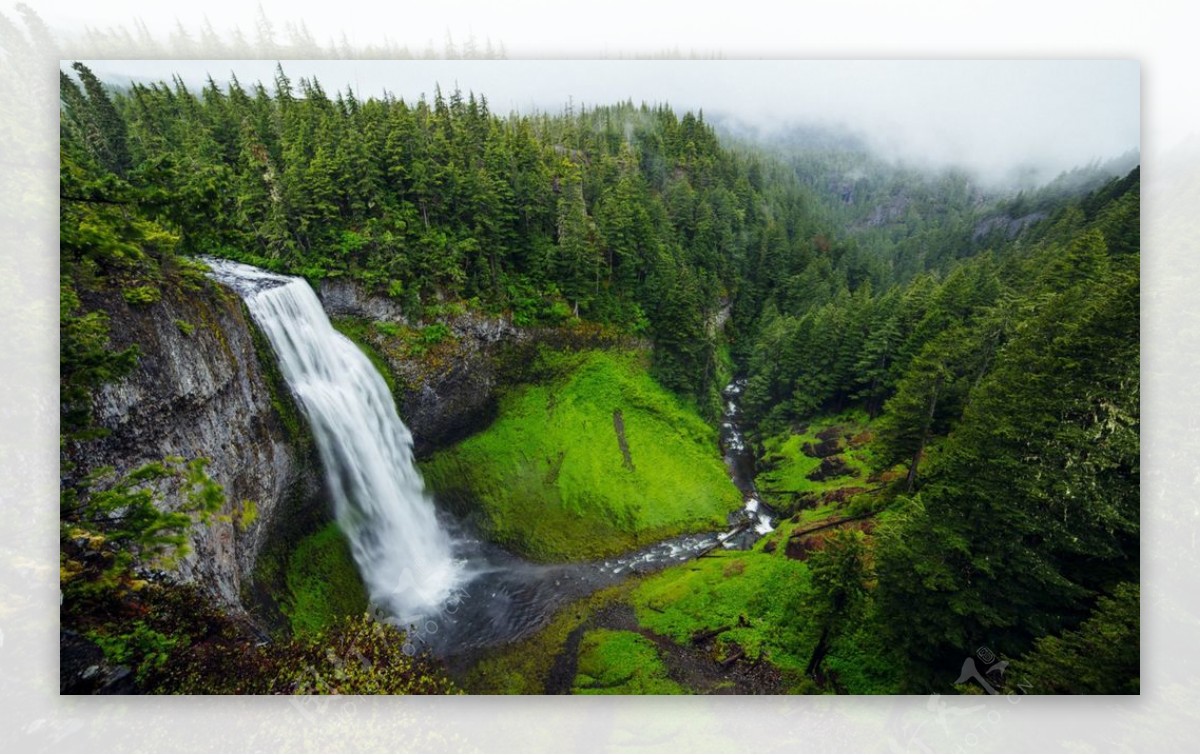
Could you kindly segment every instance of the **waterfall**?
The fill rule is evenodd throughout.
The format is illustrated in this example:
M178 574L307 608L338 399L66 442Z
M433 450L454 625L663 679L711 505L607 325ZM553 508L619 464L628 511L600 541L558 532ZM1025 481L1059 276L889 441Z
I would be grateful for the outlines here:
M416 620L439 610L462 578L461 565L453 558L451 537L440 525L413 458L411 433L400 419L387 384L359 348L333 328L312 288L301 278L278 275L246 265L220 260L206 260L217 280L236 291L244 299L251 314L272 345L283 376L309 422L322 460L338 524L346 536L374 607L402 621Z

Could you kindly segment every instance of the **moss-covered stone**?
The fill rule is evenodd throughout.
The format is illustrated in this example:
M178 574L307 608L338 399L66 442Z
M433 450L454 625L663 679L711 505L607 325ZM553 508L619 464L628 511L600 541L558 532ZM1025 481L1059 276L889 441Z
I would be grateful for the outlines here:
M762 442L762 453L758 461L757 487L764 501L785 516L808 510L816 516L827 514L829 506L844 503L835 493L841 491L867 488L869 472L874 464L870 444L863 439L871 434L865 412L853 410L839 414L814 419L802 427L765 438Z

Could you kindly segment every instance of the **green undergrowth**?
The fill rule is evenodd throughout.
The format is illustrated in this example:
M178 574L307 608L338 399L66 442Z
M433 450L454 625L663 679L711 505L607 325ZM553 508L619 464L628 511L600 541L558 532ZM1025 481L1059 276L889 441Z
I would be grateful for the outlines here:
M441 499L462 513L471 512L489 538L535 560L585 560L624 551L683 532L723 527L727 513L740 505L740 495L729 479L717 450L716 433L690 408L655 382L649 375L639 352L590 351L569 355L569 367L547 383L515 387L502 397L498 418L489 428L432 457L423 467L428 485ZM621 446L617 425L622 425L628 460Z
M783 513L791 513L803 509L810 509L805 515L810 519L822 512L828 515L837 505L830 503L826 494L848 488L867 488L873 461L870 441L872 432L866 413L859 410L850 410L839 414L816 418L800 428L802 432L785 432L764 438L756 484L761 495L767 503ZM839 450L828 458L844 463L845 472L819 480L809 479L821 469L823 459L805 452L805 446L816 447L825 442L819 435L833 433Z
M296 634L314 633L324 629L340 618L361 615L367 608L367 595L344 535L335 523L331 523L300 541L288 559L286 581L288 593L281 606Z
M833 641L824 662L824 668L831 679L835 680L838 693L860 695L896 694L904 689L904 669L897 664L894 652L887 646L886 641L864 624L857 627L847 634L836 637Z
M654 643L635 632L603 629L588 631L583 637L579 649L577 671L572 690L573 694L684 694L686 690L668 677L666 668L659 656Z

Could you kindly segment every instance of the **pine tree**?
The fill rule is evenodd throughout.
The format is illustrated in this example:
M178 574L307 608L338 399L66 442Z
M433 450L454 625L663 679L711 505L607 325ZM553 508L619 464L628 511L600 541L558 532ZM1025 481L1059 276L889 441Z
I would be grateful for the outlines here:
M1034 649L1020 658L1012 660L1005 674L1007 690L1013 694L1138 694L1140 690L1140 654L1139 589L1137 585L1125 582L1116 586L1111 597L1100 596L1096 608L1078 628L1036 640Z
M126 124L116 109L104 86L86 66L78 62L71 66L77 73L87 95L86 104L86 117L95 133L92 135L93 154L106 169L119 176L124 177L132 166L126 139ZM70 98L78 105L82 104L79 98Z
M557 235L558 251L556 277L564 294L571 303L575 314L579 314L581 306L586 310L598 294L600 263L596 242L595 226L588 214L584 200L581 180L577 168L564 160L561 194L558 201L557 220Z
M860 617L867 590L864 562L867 552L862 533L856 530L842 530L834 533L825 540L824 547L814 553L808 563L812 576L812 604L796 609L811 611L814 624L821 627L819 638L810 655L805 674L811 677L818 673L833 639L840 635Z

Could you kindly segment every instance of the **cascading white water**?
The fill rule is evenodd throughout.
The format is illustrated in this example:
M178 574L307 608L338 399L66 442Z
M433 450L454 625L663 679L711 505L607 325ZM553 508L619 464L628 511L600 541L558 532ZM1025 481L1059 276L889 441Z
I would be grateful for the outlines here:
M273 274L247 265L220 260L206 260L218 280L238 292L274 348L284 378L309 421L322 458L338 524L346 535L373 605L395 618L408 623L438 611L463 577L461 564L453 558L451 537L440 525L413 458L411 433L399 418L388 386L365 355L350 340L334 330L313 290L304 279Z
M734 483L743 491L744 507L733 519L743 528L752 525L753 533L750 537L735 538L738 528L722 535L722 545L727 548L738 547L746 548L759 537L773 531L772 516L763 506L755 486L752 462L748 470L745 465L748 458L752 460L737 422L740 412L737 402L745 387L745 379L733 381L721 392L726 399L726 407L721 428L721 444L725 454L726 463Z

